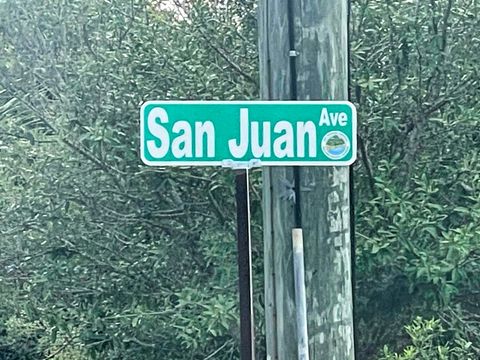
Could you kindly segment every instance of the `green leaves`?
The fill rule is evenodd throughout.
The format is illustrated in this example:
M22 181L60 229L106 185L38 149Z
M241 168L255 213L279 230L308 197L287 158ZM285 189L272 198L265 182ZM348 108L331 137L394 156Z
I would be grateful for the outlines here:
M479 128L478 121L472 121L471 111L479 112L478 97L478 64L471 65L480 44L471 37L471 30L478 26L478 5L444 0L431 2L406 2L354 1L351 32L353 99L358 105L362 141L361 154L356 170L357 256L358 315L364 322L359 332L366 331L373 336L361 348L380 347L384 344L401 344L399 331L384 332L386 327L399 329L417 315L443 314L449 306L466 306L465 300L479 289L476 273L479 269L480 261L477 255L479 218L480 168L477 161ZM449 358L454 355L434 352L424 358ZM477 342L476 337L464 333L465 341ZM412 353L390 358L418 358Z
M472 343L458 338L452 341L447 340L447 332L440 321L435 319L429 320L425 320L421 318L416 318L411 324L406 326L405 328L413 344L406 347L401 354L392 353L386 345L383 350L383 355L380 360L394 360L392 359L407 360L411 359L420 360L440 359L438 360L474 359L475 355L472 351L471 347Z
M22 308L26 315L22 318L26 325L38 321L46 324L39 345L31 344L36 360L57 353L56 358L80 359L85 352L89 358L109 359L128 358L143 359L162 358L166 359L205 358L213 353L216 359L230 358L236 351L236 332L231 330L237 320L235 246L232 230L234 213L231 195L231 180L225 172L211 169L188 169L170 170L146 168L141 163L138 154L138 112L142 101L158 99L244 99L256 97L256 43L252 1L232 2L221 7L202 1L184 7L164 9L149 1L89 1L61 3L54 1L18 3L11 1L0 2L0 204L0 254L0 268L8 267L9 271L0 275L1 313L14 314ZM9 319L0 317L0 325ZM12 336L22 334L12 329Z

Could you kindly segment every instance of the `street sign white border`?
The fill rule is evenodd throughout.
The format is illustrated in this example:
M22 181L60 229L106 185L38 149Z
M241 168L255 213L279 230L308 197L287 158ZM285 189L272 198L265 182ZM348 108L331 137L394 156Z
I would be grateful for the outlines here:
M259 159L249 159L258 161L259 166L348 166L354 163L357 157L357 114L355 106L350 101L294 101L290 100L286 101L278 100L267 101L259 100L248 100L244 101L238 100L233 101L203 100L152 100L143 103L140 110L140 156L143 163L148 166L165 167L175 166L180 167L205 166L224 166L226 161L238 162L241 163L246 161L231 159L224 159L224 161L196 161L192 160L180 161L150 161L144 157L144 143L145 145L144 136L144 112L146 106L153 105L176 105L180 104L189 105L207 104L212 105L229 105L234 104L257 105L292 105L296 104L309 105L345 105L349 106L352 112L352 158L347 161L263 161Z

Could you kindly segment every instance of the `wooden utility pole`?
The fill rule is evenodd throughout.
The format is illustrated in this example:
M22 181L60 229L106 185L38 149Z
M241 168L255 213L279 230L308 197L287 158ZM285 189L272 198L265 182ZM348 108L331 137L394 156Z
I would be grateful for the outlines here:
M354 356L351 268L351 249L349 175L349 167L302 167L295 171L290 167L265 167L264 172L264 217L267 360L297 360L296 324L291 231L301 221L304 237L306 293L310 360L353 360ZM348 100L348 51L347 36L348 0L260 0L259 16L261 93L263 99L280 100ZM289 185L295 185L299 191L296 196L292 196L294 190Z

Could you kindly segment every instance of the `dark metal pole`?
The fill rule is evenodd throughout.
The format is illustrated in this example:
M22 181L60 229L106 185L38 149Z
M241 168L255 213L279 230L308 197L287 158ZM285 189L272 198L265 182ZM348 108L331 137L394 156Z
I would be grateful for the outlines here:
M249 188L248 173L248 169L237 169L235 179L236 188L237 222L237 237L238 259L239 286L240 300L240 360L255 360L254 349L254 333L253 300L251 247L250 223Z

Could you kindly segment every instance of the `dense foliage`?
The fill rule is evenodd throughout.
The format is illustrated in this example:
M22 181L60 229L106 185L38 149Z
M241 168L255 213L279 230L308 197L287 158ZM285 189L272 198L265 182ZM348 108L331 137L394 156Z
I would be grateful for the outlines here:
M229 1L72 0L67 3L54 0L1 0L0 9L0 359L113 359L238 359L238 329L232 176L222 169L151 169L140 164L138 153L138 113L140 104L147 99L254 99L258 96L255 0ZM356 285L358 359L477 359L480 355L480 164L479 88L480 3L470 0L395 1L357 0L352 3L351 40L352 100L358 105L360 124L360 158L355 167L357 232ZM262 257L258 178L254 176L253 205L257 307L259 358L264 358L262 319Z
M403 326L420 314L428 318L432 316L442 319L443 325L453 333L458 330L466 341L470 341L478 359L480 352L479 294L480 247L480 128L478 119L480 91L480 63L476 55L480 49L480 39L476 30L480 27L480 7L477 2L448 0L427 2L385 1L358 1L352 23L353 99L358 105L361 121L361 157L357 179L357 301L360 349L367 358L376 353L381 344L392 342L402 345L405 340L401 335Z
M0 3L0 97L1 115L0 186L1 195L0 242L2 345L7 358L32 359L51 357L65 349L76 349L78 357L106 359L199 359L215 353L218 359L236 356L237 308L234 227L234 210L229 172L216 169L197 171L153 169L141 165L138 154L138 131L139 105L146 99L170 99L252 98L256 92L255 65L239 67L237 63L256 64L255 44L244 40L256 38L251 3L245 2L237 8L215 8L201 1L176 14L148 1L73 1L68 3L32 0L27 2L9 1Z

